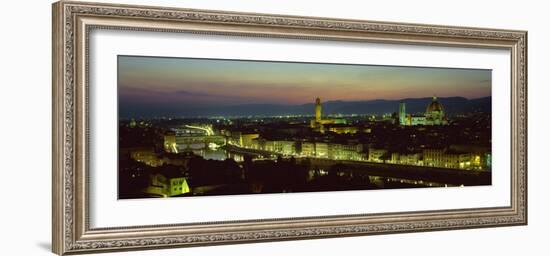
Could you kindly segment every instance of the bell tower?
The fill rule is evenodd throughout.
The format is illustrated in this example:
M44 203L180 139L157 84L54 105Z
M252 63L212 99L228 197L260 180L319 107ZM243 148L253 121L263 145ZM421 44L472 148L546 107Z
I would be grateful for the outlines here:
M400 102L399 107L399 121L400 125L406 125L406 118L407 120L406 113L406 107L405 102Z
M317 122L321 121L322 118L321 113L322 108L321 107L321 103L320 98L316 98L315 103L315 119Z

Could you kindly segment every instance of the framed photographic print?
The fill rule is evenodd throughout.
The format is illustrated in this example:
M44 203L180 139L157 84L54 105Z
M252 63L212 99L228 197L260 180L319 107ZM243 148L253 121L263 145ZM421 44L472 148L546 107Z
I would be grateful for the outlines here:
M520 31L245 13L61 1L53 4L53 252L60 254L190 246L489 227L527 224L527 32Z

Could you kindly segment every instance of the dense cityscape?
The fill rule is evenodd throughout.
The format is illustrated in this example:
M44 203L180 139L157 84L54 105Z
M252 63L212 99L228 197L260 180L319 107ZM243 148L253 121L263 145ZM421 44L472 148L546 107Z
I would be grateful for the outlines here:
M245 115L129 118L119 120L119 198L173 197L188 196L357 190L491 185L491 109L474 109L450 114L437 96L432 96L422 111L410 111L406 102L402 101L390 107L395 110L387 113L361 114L325 114L322 99L314 97L309 114L263 115Z

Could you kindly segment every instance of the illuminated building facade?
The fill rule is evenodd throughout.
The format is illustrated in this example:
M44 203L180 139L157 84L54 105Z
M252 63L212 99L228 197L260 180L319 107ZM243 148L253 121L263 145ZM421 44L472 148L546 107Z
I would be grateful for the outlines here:
M322 108L320 100L320 98L316 98L315 103L315 121L317 122L321 122L322 118L321 113Z
M130 158L136 161L147 165L153 167L160 167L164 165L183 166L187 169L190 159L195 156L190 152L185 152L178 154L168 152L168 154L164 153L157 153L151 148L134 148L129 150Z
M279 140L268 140L261 138L253 139L251 144L244 147L251 149L276 153L285 156L312 157L339 160L353 160L362 161L366 160L362 144L356 144L352 143L348 144L333 143L318 141L319 142L305 141Z
M169 133L164 135L164 148L165 152L174 153L178 153L178 151L176 141L176 137L175 133Z
M436 99L438 98L434 96L431 103L428 106L424 115L412 115L406 113L406 107L404 102L400 102L399 113L399 121L400 125L404 126L427 125L447 125L448 123L447 118L446 120L444 109L441 103Z
M403 153L393 152L391 155L391 159L390 163L396 164L411 165L423 165L422 157L422 153L418 152L410 153Z
M295 149L295 143L294 141L276 140L274 141L269 141L270 143L271 148L270 152L271 151L283 154L284 155L291 155L295 154L296 150Z
M162 166L165 162L157 156L154 152L152 148L137 148L130 151L130 157L135 160L150 166L155 167Z
M315 117L314 119L310 121L310 127L316 130L317 131L324 133L325 131L325 126L335 124L346 124L346 120L344 119L323 119L322 116L322 107L320 98L316 98L315 103Z
M316 142L315 145L315 156L321 158L328 158L329 152L329 145L328 143L320 142Z
M423 153L424 157L424 162L426 166L438 167L460 169L470 169L475 166L473 166L475 158L471 153L465 152L461 152L445 149L425 149Z
M407 121L406 106L404 102L400 102L399 109L399 123L402 125L404 125Z
M348 160L361 161L365 160L364 154L363 151L363 146L360 144L331 144L333 143L329 144L329 156L327 156L331 159L340 160Z
M187 182L187 178L183 177L171 177L170 175L157 174L151 175L150 180L150 185L146 188L145 188L144 192L150 194L161 195L165 197L174 196L190 193L191 190Z
M311 156L315 156L315 143L313 142L303 142L301 145L301 155L309 157Z
M384 162L385 158L388 154L388 150L384 149L381 149L369 148L368 153L368 161L375 162Z
M249 134L240 134L240 146L248 148L252 148L254 144L254 141L259 138L259 134L257 133L253 133Z

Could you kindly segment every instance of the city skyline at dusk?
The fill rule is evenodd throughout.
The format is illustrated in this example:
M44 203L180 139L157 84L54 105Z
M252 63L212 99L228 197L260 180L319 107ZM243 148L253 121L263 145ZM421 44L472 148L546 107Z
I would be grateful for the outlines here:
M333 191L358 190L443 188L448 187L487 186L492 184L492 123L491 70L459 69L253 61L119 56L118 69L119 155L118 159L119 199Z
M428 96L449 97L463 97L469 99L487 97L491 95L491 70L387 66L336 64L230 60L129 56L118 56L118 74L119 110L125 114L130 108L134 114L157 115L185 113L185 109L257 104L298 105L310 103L318 96L325 101L362 101L379 99L396 100L407 98L420 98Z

